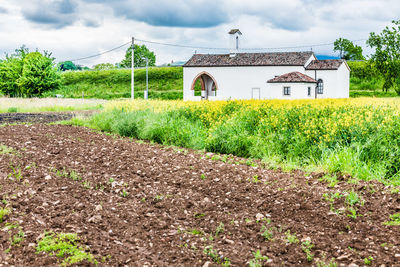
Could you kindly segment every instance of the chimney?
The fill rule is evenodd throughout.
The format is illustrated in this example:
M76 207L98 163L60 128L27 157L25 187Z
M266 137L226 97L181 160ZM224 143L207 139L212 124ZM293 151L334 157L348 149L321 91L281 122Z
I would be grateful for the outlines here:
M239 29L233 29L229 31L230 39L230 57L235 57L239 50L240 41L240 37L242 34Z

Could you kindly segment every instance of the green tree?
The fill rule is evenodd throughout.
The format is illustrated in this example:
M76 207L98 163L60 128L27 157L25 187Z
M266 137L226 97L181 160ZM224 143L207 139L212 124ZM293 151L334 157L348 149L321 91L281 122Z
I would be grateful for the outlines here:
M383 76L385 80L382 89L386 92L393 87L398 95L400 95L400 20L391 22L394 24L392 27L386 27L381 33L377 34L373 32L370 33L370 37L367 41L367 45L375 49L374 55L372 53L371 60L379 73Z
M60 62L58 65L60 70L63 71L72 70L72 71L80 69L71 61L63 61L65 62Z
M145 45L141 45L141 46L135 44L135 50L134 55L135 67L145 67L146 65L146 60L143 58L148 58L149 62L148 61L149 66L155 66L156 57L154 53L155 52L150 51ZM130 46L127 50L125 55L125 59L121 60L120 66L123 67L130 68L132 64L131 65L132 46Z
M39 96L44 92L54 89L58 89L60 87L61 83L60 75L59 74L54 66L54 58L49 57L52 55L45 53L44 55L39 52L32 52L27 55L24 60L22 75L18 81L21 88L22 95L30 97L30 96L39 95Z
M108 70L117 68L112 64L110 63L101 63L99 64L98 64L94 66L93 67L94 70Z
M58 88L61 84L61 78L54 65L54 58L52 58L50 53L44 51L43 54L37 51L30 53L28 49L23 45L21 48L16 50L15 53L10 56L6 54L6 59L0 63L0 90L3 94L11 96L25 96L40 95L45 91Z
M361 47L357 45L354 45L354 43L347 39L342 38L338 38L334 43L334 50L335 52L339 52L339 57L343 59L350 60L365 60L365 58L362 53L363 51Z

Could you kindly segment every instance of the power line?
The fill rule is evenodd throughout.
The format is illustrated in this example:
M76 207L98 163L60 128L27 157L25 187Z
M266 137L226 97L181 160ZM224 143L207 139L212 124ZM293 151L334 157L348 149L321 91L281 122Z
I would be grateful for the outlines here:
M142 43L146 43L159 45L176 47L183 48L197 49L210 50L229 50L229 48L213 47L194 46L177 44L158 42L146 40L138 39L134 39L137 41ZM276 47L253 48L242 48L239 50L246 51L253 51L270 50L293 49L305 48L309 48L325 46L333 45L335 43L333 42L329 43L325 43L305 45L298 46ZM64 61L78 61L92 58L97 57L102 55L119 49L131 43L130 41L119 46L103 52L93 55L85 57L68 60ZM359 39L357 40L352 40L352 42L366 41L368 39Z
M128 42L124 44L109 50L93 55L85 57L75 59L67 60L65 61L78 61L87 59L97 57L102 55L119 49L129 44L131 44L131 42Z
M211 47L192 46L186 45L175 44L158 42L145 40L138 39L134 39L136 40L143 43L147 43L159 45L169 46L185 48L197 49L212 50L229 50L229 48ZM333 42L329 43L315 44L296 46L279 47L249 48L242 48L239 50L271 50L290 49L303 48L316 47L332 45L335 43ZM368 39L359 39L357 40L353 40L352 42L366 41Z
M192 46L176 44L165 43L152 41L138 39L134 39L138 41L138 42L147 43L160 45L169 46L185 48L197 49L214 50L226 50L227 48L204 47L198 46Z

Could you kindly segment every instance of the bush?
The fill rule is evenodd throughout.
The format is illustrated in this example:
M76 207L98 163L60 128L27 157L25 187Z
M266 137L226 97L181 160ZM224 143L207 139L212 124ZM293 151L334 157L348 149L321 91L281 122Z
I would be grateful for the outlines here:
M59 88L61 84L60 77L54 65L54 58L51 58L51 54L44 52L45 53L35 52L29 53L28 49L23 46L20 50L16 50L16 54L6 57L6 60L0 62L0 90L4 95L15 96L41 96L43 92Z

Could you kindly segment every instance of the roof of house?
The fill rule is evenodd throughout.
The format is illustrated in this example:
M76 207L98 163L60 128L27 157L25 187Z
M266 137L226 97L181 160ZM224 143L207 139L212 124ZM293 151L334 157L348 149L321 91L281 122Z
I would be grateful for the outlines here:
M337 70L341 65L345 61L341 59L332 59L328 60L313 60L306 68L306 70Z
M232 34L239 33L241 36L242 34L239 29L231 29L229 32L229 34Z
M238 66L304 66L313 54L313 52L284 52L262 53L237 53L233 58L228 54L194 54L186 63L183 67L215 67Z
M269 83L316 83L318 82L314 79L306 75L299 72L289 72L291 73L284 74L280 76L274 78L267 81Z

